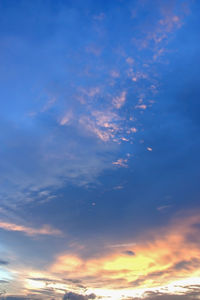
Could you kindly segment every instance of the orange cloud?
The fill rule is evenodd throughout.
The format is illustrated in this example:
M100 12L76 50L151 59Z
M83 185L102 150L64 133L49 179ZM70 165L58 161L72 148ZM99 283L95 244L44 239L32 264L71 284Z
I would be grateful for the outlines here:
M190 290L191 285L200 285L200 257L198 236L200 225L200 212L186 216L180 215L168 225L159 229L153 230L143 233L141 237L136 240L108 245L104 249L104 254L97 257L87 258L83 258L79 255L73 253L65 253L58 255L52 264L43 271L32 270L20 270L20 279L23 283L27 292L33 290L38 293L47 287L60 295L67 290L79 293L94 293L103 299L120 300L131 297L143 297L149 292L153 292L171 294L183 294ZM12 227L18 231L25 231L23 226ZM28 234L36 234L34 230Z
M76 279L80 279L86 286L93 288L124 288L134 289L138 288L145 289L165 286L177 281L177 282L187 278L196 277L200 276L200 259L199 244L197 241L200 223L200 215L183 217L176 220L167 227L161 229L155 232L154 231L146 233L145 238L135 244L133 243L125 243L116 247L109 247L109 254L96 258L83 259L77 255L65 254L58 256L56 260L50 268L50 272L56 273Z
M38 235L61 235L61 231L56 229L51 228L49 225L46 225L41 228L35 228L27 227L22 225L18 225L13 223L4 222L0 222L0 228L4 230L11 231L16 231L24 233L27 235L31 236Z

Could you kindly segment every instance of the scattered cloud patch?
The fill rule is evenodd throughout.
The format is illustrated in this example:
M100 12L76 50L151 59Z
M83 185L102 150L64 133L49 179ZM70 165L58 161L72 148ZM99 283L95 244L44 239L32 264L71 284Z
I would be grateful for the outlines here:
M124 105L126 100L126 96L127 92L125 91L123 91L120 96L114 98L112 102L115 108L119 109Z
M119 158L119 159L111 164L121 167L123 167L127 168L129 166L127 165L128 159Z

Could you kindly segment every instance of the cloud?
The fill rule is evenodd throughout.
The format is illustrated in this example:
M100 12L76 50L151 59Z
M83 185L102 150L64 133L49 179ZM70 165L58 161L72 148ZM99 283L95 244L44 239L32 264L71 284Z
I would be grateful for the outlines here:
M89 132L93 133L96 137L105 142L111 142L115 141L116 142L119 138L118 134L120 130L124 130L121 124L120 123L121 119L118 114L110 110L111 111L97 110L93 110L89 116L81 116L79 122L83 128L84 128Z
M184 15L181 8L179 15L175 14L174 9L157 1L155 15L151 16L147 15L146 22L139 23L135 31L136 38L134 40L134 30L127 34L125 23L119 28L115 26L122 23L116 10L115 4L112 18L107 17L107 12L101 11L92 16L92 22L98 25L108 21L102 33L95 25L98 34L92 35L90 26L85 28L85 32L80 40L79 24L80 20L75 5L72 9L75 18L69 19L75 31L75 45L80 49L87 49L82 55L71 49L65 62L66 66L63 70L63 62L52 60L56 52L60 54L60 44L62 49L71 44L69 35L62 39L60 34L40 47L39 52L35 51L30 60L36 62L42 53L46 53L41 60L41 70L46 70L35 83L37 90L36 94L19 95L19 100L12 104L12 110L17 112L11 123L9 115L0 125L1 137L4 147L0 149L2 175L1 180L6 183L1 191L0 198L4 203L34 201L30 191L59 188L69 184L74 184L80 186L87 186L92 183L96 183L98 176L108 169L112 169L112 161L121 151L123 147L122 138L128 143L133 141L125 136L128 131L130 135L136 133L130 128L135 128L134 120L131 115L139 113L147 108L147 104L136 104L141 93L145 101L154 95L158 85L157 66L151 67L155 62L153 58L157 59L164 55L167 42L173 32L180 28ZM32 53L32 47L22 39L14 36L15 43L26 44L25 49L17 48L16 55L20 55L22 50L26 53ZM29 113L23 96L26 100L29 96L30 111L34 111L34 118L28 117L26 120L20 116ZM144 55L137 50L143 45L148 49L148 53ZM118 51L118 42L122 37L125 49ZM144 6L139 1L137 5L142 18ZM109 40L109 35L113 37L113 43L105 45L104 40ZM136 52L130 56L134 41L137 45ZM129 28L133 28L132 18L126 19ZM126 6L122 10L122 17L127 15ZM2 45L10 43L10 49L14 48L9 39ZM93 55L88 55L87 52L94 54L99 60L95 58L95 64ZM47 93L43 92L45 86L49 86ZM7 49L2 49L7 58ZM61 14L67 14L66 7ZM109 50L105 56L104 47ZM121 109L126 104L127 111ZM49 73L49 64L53 71ZM99 147L99 141L105 143ZM23 125L18 119L23 119ZM114 30L110 31L115 23ZM55 16L55 22L59 21ZM32 86L34 81L30 80ZM53 78L59 74L58 78ZM47 70L45 62L48 66Z
M96 295L94 294L86 295L82 295L71 292L69 292L64 295L63 300L83 300L96 299Z
M0 280L0 283L9 283L9 281L5 280Z
M70 183L80 186L87 186L91 183L96 183L97 178L106 170L115 166L126 166L128 162L123 155L123 144L128 148L128 138L124 133L129 131L135 134L136 125L143 127L143 121L137 114L146 108L147 102L157 89L160 67L154 63L166 54L166 45L168 41L169 34L174 32L182 22L181 16L177 16L174 9L164 10L161 17L157 12L157 4L152 18L143 23L143 16L148 15L148 9L143 11L136 18L142 20L142 28L134 28L135 25L116 18L115 9L110 9L112 17L106 15L106 23L101 35L106 43L99 48L100 40L95 43L96 36L101 36L95 30L95 37L88 28L89 12L88 8L86 24L82 18L82 10L79 18L74 18L62 11L63 21L51 25L53 31L57 28L61 29L58 41L51 36L51 44L46 47L33 47L32 42L30 49L26 49L27 55L33 48L37 58L41 57L50 67L46 73L46 82L42 81L40 86L61 86L60 90L55 88L56 102L49 102L34 119L24 121L22 117L27 104L35 107L35 100L31 102L31 91L34 85L31 76L31 89L24 80L23 86L27 86L28 94L22 95L14 89L14 95L11 107L14 114L8 114L8 124L3 124L1 119L1 144L0 155L2 159L1 164L1 179L2 185L0 199L5 204L22 202L26 204L39 198L44 190L48 188L50 196L53 188L58 189ZM103 254L100 258L83 260L78 254L72 257L67 253L61 254L55 259L53 269L57 270L60 275L81 278L86 285L117 288L121 285L129 288L135 283L140 287L146 285L158 285L170 281L170 277L175 280L180 277L180 270L185 277L198 271L194 265L198 260L198 246L189 241L189 237L194 236L198 233L188 223L182 224L177 228L166 228L161 232L154 231L148 235L146 241L139 240L134 246L126 245L123 250L117 247L108 247L110 251L107 255ZM12 231L22 232L28 235L58 234L54 229L43 227L38 229L20 225L16 221L11 223L1 223L2 229ZM138 44L146 49L145 54L132 44L134 35L138 35L139 39ZM71 44L76 45L77 49L86 49L97 57L88 56L71 48ZM71 43L65 28L79 28L74 32L70 32L73 41ZM15 114L15 108L23 104L23 95L26 100L23 109ZM140 107L136 108L140 93L144 99L144 104L139 103ZM65 63L59 64L57 58L61 56L65 54ZM73 214L69 219L61 217L59 222L72 222ZM97 23L105 17L97 12L96 17ZM125 5L117 16L122 15L129 8ZM14 57L21 57L17 47L9 47L16 50ZM13 85L21 87L18 81L9 82L9 87ZM118 46L125 49L120 50L122 54L116 54ZM58 73L54 72L53 63L58 66ZM26 79L22 71L17 77ZM1 42L2 46L9 43L9 39ZM83 195L82 200L85 206L87 196ZM22 205L15 205L19 210L24 209ZM114 67L118 67L116 73L111 73ZM81 93L82 102L76 100ZM49 62L42 54L49 55ZM86 41L87 45L79 41L81 31L81 41ZM54 109L52 115L50 109L53 103ZM135 228L134 227L132 239L134 243ZM65 201L72 202L70 195ZM7 63L1 68L7 70ZM40 65L41 73L44 68L44 65ZM148 114L151 109L147 109L144 115ZM43 193L43 197L47 199L48 195ZM68 115L68 111L72 111L72 116ZM188 226L188 232L182 230ZM57 18L51 17L52 23ZM32 37L27 38L27 45ZM77 206L78 215L81 208ZM21 63L19 70L24 69ZM134 152L137 147L131 146ZM116 198L116 209L119 201ZM62 71L65 75L60 79ZM106 205L110 209L109 200ZM127 142L121 143L122 138ZM139 172L144 173L142 167ZM146 186L143 181L141 187ZM33 76L29 69L28 74ZM137 169L134 174L137 178ZM124 199L124 204L129 199ZM57 213L54 218L59 218Z
M0 196L1 204L5 206L10 212L10 206L17 210L16 203L28 203L38 200L51 200L54 195L54 190L62 187L70 183L80 186L87 186L88 184L96 182L98 176L106 169L112 168L112 158L117 150L118 145L104 144L99 145L92 135L85 134L84 130L87 126L91 126L91 132L105 140L110 139L111 129L109 134L100 129L98 125L88 123L84 124L80 123L79 128L67 126L59 126L51 120L54 129L52 133L48 133L49 130L43 122L40 128L42 132L38 137L36 132L31 132L30 127L27 131L23 129L16 129L10 124L6 127L8 132L4 135L6 148L1 148L0 152L2 159L0 163L3 170L0 177L1 182L6 182L0 192ZM41 194L41 192L48 190L48 195ZM11 139L12 134L15 138Z
M149 300L195 300L199 299L200 287L200 286L185 286L186 289L190 291L188 292L178 294L172 293L158 292L160 291L154 292L146 292L143 298L135 298L130 297L125 299L124 297L123 300L142 300L140 299Z
M173 206L171 205L163 205L158 207L157 206L157 210L163 212L167 211Z
M72 111L69 111L65 113L63 117L62 117L60 121L60 125L69 125L69 124L71 121L73 117L73 115Z
M189 270L191 269L200 267L200 260L195 258L194 258L190 260L184 260L180 261L173 266L172 268L176 270Z
M0 265L8 265L9 263L9 262L4 260L0 260Z
M120 167L126 167L124 168L128 167L127 163L128 159L119 158L118 160L113 162L112 164Z
M121 243L117 244L112 244L108 246L111 248L124 248L133 247L137 244L135 243Z
M126 91L122 91L120 96L114 98L112 102L115 108L120 109L124 104L126 100L126 93L127 95Z
M123 254L131 256L134 256L136 254L134 252L130 250L127 250L123 252Z
M16 296L12 295L14 296L6 296L0 297L0 299L5 300L32 300L30 299L32 298L21 295L22 296ZM34 299L36 299L35 297Z
M1 229L9 231L13 231L20 232L24 233L29 236L40 235L52 235L59 236L61 235L61 231L56 229L51 228L51 226L47 225L46 225L41 228L35 228L27 227L22 225L18 225L13 223L4 222L0 221L0 229Z
M160 288L164 285L166 289L174 282L174 290L178 289L187 284L183 280L192 280L200 275L200 263L199 244L197 240L191 242L187 237L197 236L199 230L196 225L200 223L200 215L196 214L192 214L188 216L179 216L166 227L161 228L154 231L147 231L143 236L142 241L138 240L137 243L130 243L109 247L109 253L96 258L92 258L82 259L80 256L72 254L63 254L58 256L56 260L50 268L48 272L54 272L63 276L68 276L73 279L79 279L84 286L88 286L92 288L118 288L122 285L124 289L133 288Z
M147 107L147 105L143 104L139 104L141 105L136 105L135 108L145 110Z

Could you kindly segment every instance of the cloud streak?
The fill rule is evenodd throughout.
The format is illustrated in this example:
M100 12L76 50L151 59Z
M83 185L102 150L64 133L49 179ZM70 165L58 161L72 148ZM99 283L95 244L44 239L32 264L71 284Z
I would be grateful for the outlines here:
M43 227L39 228L34 228L21 225L19 225L12 223L4 222L0 221L0 229L2 229L8 231L21 232L29 236L42 235L50 235L61 236L62 234L60 230L52 228L52 227L48 225L44 225Z

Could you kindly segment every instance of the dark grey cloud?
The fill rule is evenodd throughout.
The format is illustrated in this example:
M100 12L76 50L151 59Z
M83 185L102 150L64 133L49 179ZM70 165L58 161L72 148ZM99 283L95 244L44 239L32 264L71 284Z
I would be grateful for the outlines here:
M80 284L82 281L79 279L78 279L65 278L62 280L69 282L71 282L75 284Z
M189 270L193 268L194 267L200 266L200 260L196 258L191 259L190 261L184 260L179 262L173 266L174 269L179 270Z
M9 263L9 262L5 260L1 260L0 258L0 265L8 265Z
M52 279L46 278L44 278L40 277L42 278L38 277L31 277L27 279L37 281L53 282L60 282L60 281Z
M124 298L121 300L139 300L143 299L148 300L195 300L199 299L200 291L200 286L198 285L196 285L191 286L186 286L185 288L189 291L184 294L179 295L175 294L162 293L158 291L159 292L148 292L146 293L144 298Z
M149 293L147 297L144 298L147 300L194 300L198 299L198 295L196 293L196 295L192 293L185 294L183 295L167 294L158 293L154 292L156 293Z
M134 256L135 254L133 251L129 250L125 251L124 250L123 254L131 256Z
M81 295L76 293L70 292L69 292L65 294L63 298L63 300L83 300L96 299L96 295L95 294L85 295Z

